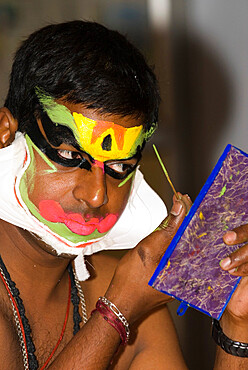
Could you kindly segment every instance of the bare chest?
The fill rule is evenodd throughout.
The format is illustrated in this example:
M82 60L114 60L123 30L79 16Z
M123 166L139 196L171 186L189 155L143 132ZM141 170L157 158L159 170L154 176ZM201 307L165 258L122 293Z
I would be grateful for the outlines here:
M26 314L31 331L32 332L28 333L28 326L23 321L25 334L30 336L31 342L34 345L33 352L37 360L39 370L50 357L49 365L56 358L73 336L73 320L72 307L71 307L64 330L63 327L65 323L63 315L57 314L59 315L43 314L30 316L27 311ZM24 369L24 359L23 361L25 351L22 350L23 341L18 334L18 329L11 305L7 297L0 297L0 349L1 369L16 370ZM30 347L28 340L26 340L26 344Z
M73 330L73 319L72 319L65 332L62 340L56 349L56 344L58 343L59 336L61 332L62 323L57 323L41 320L32 325L32 340L35 347L35 351L34 353L39 365L39 370L44 365L49 358L51 356L49 364L57 357L73 336L72 332ZM7 313L1 310L0 315L0 349L1 369L16 370L24 369L23 358L23 354L21 350L21 344L17 332L16 327L11 310L7 309ZM133 343L124 348L121 346L114 357L109 369L122 370L128 369L135 354L135 343ZM55 354L51 355L55 349Z

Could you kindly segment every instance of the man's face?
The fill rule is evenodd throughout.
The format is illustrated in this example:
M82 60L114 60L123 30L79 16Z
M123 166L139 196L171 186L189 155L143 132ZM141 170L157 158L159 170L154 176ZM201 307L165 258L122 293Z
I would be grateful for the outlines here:
M26 137L31 157L31 162L20 183L20 190L22 198L33 215L57 234L67 240L74 243L84 243L90 240L99 238L112 228L122 213L128 200L134 170L140 158L139 149L143 141L143 127L140 119L109 114L104 114L84 108L79 104L58 101L45 107L45 116L37 121L41 137Z

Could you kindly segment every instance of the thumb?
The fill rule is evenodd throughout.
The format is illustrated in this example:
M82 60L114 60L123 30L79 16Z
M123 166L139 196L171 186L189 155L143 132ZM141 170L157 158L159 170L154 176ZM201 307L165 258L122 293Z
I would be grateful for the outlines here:
M189 210L192 204L191 200L188 195L179 195L179 198L173 197L173 205L168 216L164 219L155 231L164 231L164 237L167 239L174 236L177 230L178 229Z
M191 205L191 199L186 195L182 195L179 199L173 198L173 205L171 210L168 216L162 222L156 230L142 241L137 246L139 256L144 264L148 264L148 261L157 264L166 250L186 215Z

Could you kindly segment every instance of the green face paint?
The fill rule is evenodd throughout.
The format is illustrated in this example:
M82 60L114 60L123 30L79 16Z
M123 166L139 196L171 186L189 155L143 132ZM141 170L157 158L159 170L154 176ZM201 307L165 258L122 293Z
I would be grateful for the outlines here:
M26 133L25 137L30 153L31 157L31 161L30 164L33 168L35 160L33 152L34 148L36 151L47 164L51 169L45 170L44 173L45 174L57 172L57 168L56 167L41 150L35 145L27 134ZM33 171L34 173L34 168Z
M134 176L135 172L135 171L131 172L118 186L118 187L122 187L128 180Z
M73 117L69 109L63 105L61 104L56 103L54 99L51 97L45 94L41 89L37 88L36 89L36 94L44 110L45 111L52 122L57 125L58 124L67 127L72 131L75 138L76 138L77 142L79 142L79 136L77 128Z
M36 94L43 108L49 117L53 122L70 128L73 129L73 125L75 125L75 122L73 117L69 109L63 105L56 103L53 98L45 94L41 89L37 88L36 89Z
M157 127L157 123L152 123L152 124L149 130L145 132L145 141L148 141L154 133L156 131Z

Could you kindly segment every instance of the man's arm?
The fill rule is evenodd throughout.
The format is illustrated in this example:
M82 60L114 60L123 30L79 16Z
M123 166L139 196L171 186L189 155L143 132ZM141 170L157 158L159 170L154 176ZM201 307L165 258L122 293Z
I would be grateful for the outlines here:
M88 370L92 370L99 369L97 370L107 369L113 356L119 347L120 341L120 337L116 330L103 319L97 311L76 335L72 339L55 360L48 368L52 370L69 370L67 369L79 370L83 369Z
M143 317L156 308L167 302L170 298L148 286L148 282L159 261L185 216L190 206L190 202L187 198L178 201L174 200L174 204L169 217L168 227L164 230L154 232L137 245L134 249L128 252L121 260L117 267L113 278L109 286L105 295L110 301L114 303L125 316L129 322L132 329ZM70 368L77 369L93 370L107 369L120 343L119 335L116 330L109 325L98 312L95 312L81 330L76 334L51 365L49 369L59 369L61 370ZM153 346L154 356L156 353L156 366L165 361L167 367L173 369L176 363L178 369L184 369L185 366L181 356L172 324L167 313L161 322L160 330L153 331L151 326L150 330L152 337L159 346L159 340L156 340L156 333L162 342L168 346L169 350L165 350L164 346L159 347L155 350L155 342ZM132 368L136 362L142 368L147 369L143 366L152 366L153 360L150 356L153 351L150 347L152 341L147 340L145 335L143 341L143 350L134 358ZM166 336L159 334L161 330L165 330L168 324L168 330ZM158 325L158 316L154 317L151 323ZM146 330L148 333L148 326Z

